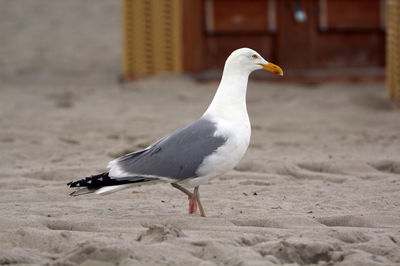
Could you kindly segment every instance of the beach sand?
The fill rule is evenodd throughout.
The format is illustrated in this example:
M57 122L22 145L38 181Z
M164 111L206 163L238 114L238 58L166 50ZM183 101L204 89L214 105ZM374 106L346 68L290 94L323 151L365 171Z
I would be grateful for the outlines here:
M187 78L173 75L165 75L123 86L111 83L82 85L9 83L2 85L0 103L0 169L0 264L12 263L68 265L78 264L91 265L179 264L184 265L260 265L294 263L302 264L387 265L400 263L400 118L398 110L385 100L383 84L329 85L306 86L263 82L250 82L248 90L248 107L252 125L252 140L246 156L234 170L201 186L200 191L208 218L187 214L187 199L183 194L164 183L136 187L106 196L88 195L73 198L67 195L72 191L65 185L68 181L104 171L108 161L122 154L145 147L166 134L199 117L212 99L217 83L197 83Z
M217 82L199 83L185 76L163 75L121 86L116 81L120 68L120 1L98 0L47 1L0 1L0 39L0 264L77 265L263 265L283 264L354 265L400 265L400 112L386 99L384 83L344 84L293 84L282 82L250 82L248 88L248 108L252 126L252 138L248 152L236 168L200 187L201 198L208 217L189 215L187 197L169 185L161 183L136 187L106 196L88 195L73 198L68 195L72 190L65 185L70 181L102 172L109 161L123 154L143 148L176 129L200 117L210 102L218 86Z

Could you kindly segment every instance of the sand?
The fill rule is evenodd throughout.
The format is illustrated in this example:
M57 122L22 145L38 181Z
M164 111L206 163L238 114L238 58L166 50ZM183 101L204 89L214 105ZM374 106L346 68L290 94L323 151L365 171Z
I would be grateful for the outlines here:
M75 179L104 171L108 161L122 154L145 147L161 137L201 116L211 100L218 84L214 82L200 83L181 75L161 75L124 86L116 83L120 65L120 1L96 0L53 1L49 0L23 1L0 1L0 39L0 259L0 264L76 265L262 265L285 264L350 265L400 265L400 111L385 99L384 83L344 84L293 84L282 82L249 82L248 107L252 125L252 140L247 154L235 169L201 186L200 191L208 218L187 214L187 200L183 194L166 184L156 184L137 187L106 196L89 195L73 198L67 195L72 191L65 184Z
M88 195L74 198L67 196L70 191L66 182L103 171L108 161L121 154L144 147L173 130L199 117L212 98L217 82L197 83L187 78L174 75L165 75L123 86L112 83L85 85L4 83L0 92L0 151L0 188L0 264L14 263L64 265L130 265L149 264L212 265L219 264L240 265L296 264L387 265L400 263L400 118L398 110L385 100L383 84L339 84L308 86L260 82L249 82L248 107L252 123L252 141L246 156L234 170L199 187L208 218L187 214L187 200L183 194L166 184L157 184L137 187L106 196Z

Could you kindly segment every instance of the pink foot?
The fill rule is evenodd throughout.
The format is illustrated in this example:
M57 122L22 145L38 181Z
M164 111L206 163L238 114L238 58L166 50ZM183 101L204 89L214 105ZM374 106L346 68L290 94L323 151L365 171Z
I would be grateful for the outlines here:
M197 204L195 199L193 198L189 198L189 214L196 213L197 211Z

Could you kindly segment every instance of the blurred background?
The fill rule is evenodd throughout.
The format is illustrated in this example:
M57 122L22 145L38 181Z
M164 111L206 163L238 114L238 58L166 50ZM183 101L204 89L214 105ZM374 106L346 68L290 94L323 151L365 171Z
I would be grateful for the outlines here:
M126 76L150 73L169 69L193 73L199 78L210 79L219 77L225 60L230 53L239 47L250 47L261 53L263 57L284 67L286 78L307 78L317 80L330 78L343 79L354 78L383 79L385 62L386 0L246 0L142 1L125 0L124 4L125 54L128 58L126 65ZM259 72L254 75L260 78L271 78L265 73Z
M19 0L15 1L1 0L0 17L0 78L5 81L19 82L24 81L42 81L46 82L64 80L75 82L79 80L94 81L114 80L121 72L121 11L122 7L120 1L92 0L53 1L49 0Z
M379 0L251 0L247 1L233 0L201 0L189 3L183 6L184 13L189 12L191 16L184 16L184 44L189 46L185 51L184 58L191 58L193 52L191 47L204 53L196 57L196 61L185 62L184 69L196 72L217 70L221 69L226 55L236 47L248 46L252 47L272 62L276 62L283 66L287 77L344 77L354 76L374 78L383 77L385 61L385 35L386 25L385 0ZM194 2L199 6L193 9ZM192 29L197 26L196 30Z
M220 77L225 59L234 50L240 47L252 47L268 60L282 66L285 71L285 80L303 80L319 82L329 80L384 80L386 60L386 34L390 25L387 13L394 12L391 29L398 25L398 1L384 0L193 0L189 1L175 0L132 0L110 1L105 0L61 1L40 0L30 1L23 0L13 1L2 0L0 14L2 42L0 48L0 79L51 79L55 76L111 79L121 75L126 81L168 71L188 73L201 80L216 79ZM264 79L277 78L262 72L257 72L253 77Z

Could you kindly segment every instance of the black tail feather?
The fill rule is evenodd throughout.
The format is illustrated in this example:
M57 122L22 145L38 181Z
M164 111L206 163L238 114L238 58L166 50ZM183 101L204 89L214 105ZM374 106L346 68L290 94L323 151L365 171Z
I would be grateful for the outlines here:
M133 183L144 182L153 180L155 179L151 179L138 176L139 177L133 177L114 179L109 177L109 173L108 172L104 172L104 173L85 178L77 181L73 181L67 184L70 187L86 187L89 189L95 189L106 186L122 185L123 184Z

